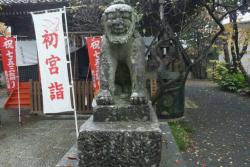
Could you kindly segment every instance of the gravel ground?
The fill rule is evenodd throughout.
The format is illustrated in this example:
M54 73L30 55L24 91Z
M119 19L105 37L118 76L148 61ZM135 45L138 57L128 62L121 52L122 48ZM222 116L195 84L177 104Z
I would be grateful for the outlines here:
M187 151L182 154L189 167L197 166L206 167L250 167L250 97L244 97L234 94L221 91L214 83L207 81L188 81L186 87L186 94L187 98L195 103L199 107L195 108L190 108L186 109L185 117L188 120L195 131L193 135L193 145Z

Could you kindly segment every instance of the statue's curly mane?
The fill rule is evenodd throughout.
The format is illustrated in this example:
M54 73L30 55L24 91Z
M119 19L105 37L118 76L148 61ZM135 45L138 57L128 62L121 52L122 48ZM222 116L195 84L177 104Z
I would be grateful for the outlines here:
M123 0L113 0L115 1L111 2L111 5L118 4L125 4L127 3Z

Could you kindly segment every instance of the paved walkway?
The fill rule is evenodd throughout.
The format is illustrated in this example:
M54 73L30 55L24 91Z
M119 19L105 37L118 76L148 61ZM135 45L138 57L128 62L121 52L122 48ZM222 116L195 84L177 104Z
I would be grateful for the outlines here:
M0 89L0 167L54 167L63 156L68 150L76 141L75 125L74 120L72 115L64 115L41 117L43 116L30 115L28 111L22 111L22 120L24 126L20 127L18 121L18 110L4 110L3 106L7 96L5 89ZM77 121L80 126L84 121L82 115L80 120Z
M23 118L24 123L22 127L19 127L17 120L17 111L6 111L0 110L0 115L2 115L2 125L0 128L0 167L54 167L61 158L76 141L76 138L74 120L61 119L50 117L49 120L45 120L44 117L34 116L30 116L26 114ZM79 124L81 124L85 121L79 119Z
M219 90L217 86L211 82L203 81L188 81L186 89L186 95L193 106L187 108L185 114L186 118L191 124L195 131L193 138L194 142L192 147L185 152L183 156L189 167L197 166L206 167L246 167L250 166L250 97L242 97L238 95L224 92Z

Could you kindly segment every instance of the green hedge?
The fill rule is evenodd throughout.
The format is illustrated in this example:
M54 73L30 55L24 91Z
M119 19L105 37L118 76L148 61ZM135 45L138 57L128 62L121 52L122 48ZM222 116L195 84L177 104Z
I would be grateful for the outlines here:
M213 77L214 81L224 90L230 91L233 92L237 92L248 88L247 84L243 75L239 70L237 71L232 71L226 67L226 64L218 61L215 61L215 67L213 71L209 70L207 71L210 72Z

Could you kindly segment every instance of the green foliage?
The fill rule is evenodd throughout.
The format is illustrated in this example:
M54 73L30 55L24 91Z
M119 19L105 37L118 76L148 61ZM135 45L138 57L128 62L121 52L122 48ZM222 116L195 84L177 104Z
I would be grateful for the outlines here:
M215 61L215 67L214 71L207 71L212 73L214 81L224 90L230 91L233 92L237 92L246 88L247 88L247 84L243 75L240 71L232 71L226 67L226 64L218 61Z
M192 143L191 137L191 133L195 132L194 131L186 122L182 121L172 121L174 122L169 122L169 125L171 129L176 142L178 146L181 151L185 151Z

